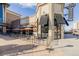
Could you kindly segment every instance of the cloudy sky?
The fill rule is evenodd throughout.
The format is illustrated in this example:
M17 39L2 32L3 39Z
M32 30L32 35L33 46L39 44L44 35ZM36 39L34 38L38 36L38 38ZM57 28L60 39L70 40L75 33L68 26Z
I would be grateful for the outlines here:
M9 7L9 9L17 13L22 15L22 17L34 15L32 14L35 14L36 10L36 4L32 3L15 3L17 4L11 3ZM75 23L79 21L79 4L76 4L75 8L74 9L74 20L72 21L68 21L69 25L70 26L65 26L65 29L66 31L71 29L72 27L73 29L74 23ZM66 12L66 11L65 10L65 12Z
M68 21L69 25L70 26L65 26L65 31L71 30L74 26L75 23L78 22L79 22L79 3L75 5L77 6L74 7L74 20L72 21ZM64 11L66 12L65 9Z
M11 3L9 7L10 10L22 15L22 17L29 16L33 15L36 11L36 4L32 3L18 3L14 4L16 3Z

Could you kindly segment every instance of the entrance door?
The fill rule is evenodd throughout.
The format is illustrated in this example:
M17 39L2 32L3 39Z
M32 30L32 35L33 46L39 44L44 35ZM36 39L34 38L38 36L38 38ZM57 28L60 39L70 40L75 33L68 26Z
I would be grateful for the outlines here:
M49 23L49 17L47 13L46 15L42 15L41 18L41 23L40 21L41 25L41 38L47 39L46 38L48 37L48 33Z
M61 24L54 25L55 28L53 29L55 29L54 34L54 38L55 40L60 39L61 39Z
M55 39L61 39L61 32L62 30L61 29L62 25L66 24L66 22L61 14L54 14L54 31L55 29L54 33L55 31L54 35ZM63 31L63 33L64 33L64 32Z

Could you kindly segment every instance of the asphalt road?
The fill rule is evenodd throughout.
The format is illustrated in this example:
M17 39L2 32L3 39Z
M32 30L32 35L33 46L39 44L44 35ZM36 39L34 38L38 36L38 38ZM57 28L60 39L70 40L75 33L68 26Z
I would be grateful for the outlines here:
M71 34L64 34L64 38L78 38L79 40L79 34L78 36Z

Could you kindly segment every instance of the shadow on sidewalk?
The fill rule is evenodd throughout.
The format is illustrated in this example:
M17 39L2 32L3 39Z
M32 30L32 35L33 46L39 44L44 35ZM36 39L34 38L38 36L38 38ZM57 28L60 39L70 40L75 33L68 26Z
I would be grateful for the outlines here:
M26 52L22 54L26 54L35 53L39 52L48 51L49 54L51 52L49 51L54 51L54 49L62 48L71 47L75 47L72 45L64 45L66 46L57 47L52 49L52 47L50 50L47 48L34 51ZM21 55L21 54L20 53L20 55Z
M30 44L26 45L21 45L13 44L15 45L10 45L0 46L0 53L1 57L3 55L10 55L14 56L18 55L18 52L22 52L26 50L31 50L37 47L37 45Z

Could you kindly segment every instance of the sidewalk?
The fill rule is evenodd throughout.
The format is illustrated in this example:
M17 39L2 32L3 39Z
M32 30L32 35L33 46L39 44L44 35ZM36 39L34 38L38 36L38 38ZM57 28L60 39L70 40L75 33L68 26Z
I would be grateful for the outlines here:
M79 39L74 38L60 39L58 42L56 41L53 42L53 46L54 50L49 53L49 52L50 51L46 50L46 46L44 45L37 45L35 42L33 45L33 42L29 40L20 39L16 39L6 36L0 35L0 55L3 55L1 56L6 55L12 56L10 55L15 56L79 56L79 51L78 53L79 49Z
M63 55L63 50L60 48L53 49L55 50L50 52L50 54L48 50L46 50L46 46L44 45L36 45L31 42L31 41L20 39L14 39L10 37L6 36L4 36L0 35L0 55L7 55L12 56L10 55L17 56L21 56L19 55L24 56L29 56L27 55L32 56L59 56ZM61 44L57 45L59 46L60 45L61 47Z
M71 38L63 40L63 46L65 46L65 48L63 48L64 52L64 56L79 56L79 39L74 38L76 39L74 39Z

